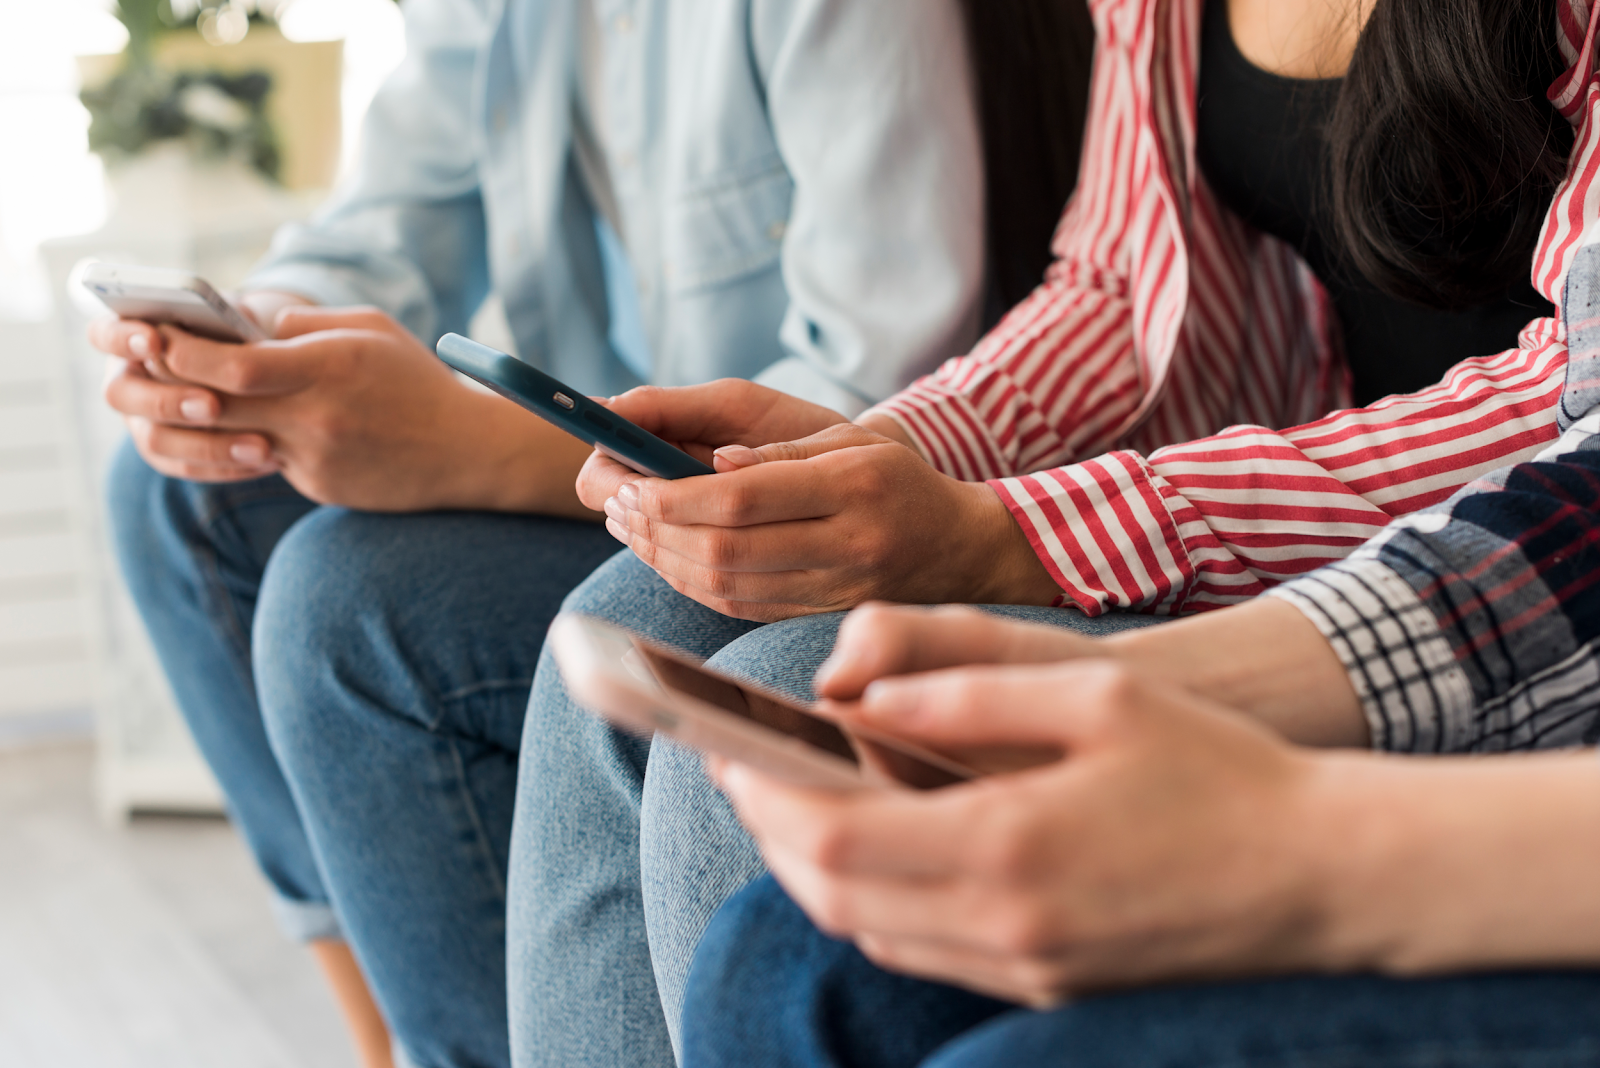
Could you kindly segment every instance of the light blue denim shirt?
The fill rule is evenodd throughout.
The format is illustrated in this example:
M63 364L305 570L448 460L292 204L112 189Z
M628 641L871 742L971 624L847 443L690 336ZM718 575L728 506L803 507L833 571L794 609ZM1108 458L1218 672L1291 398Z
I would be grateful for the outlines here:
M955 0L406 0L408 56L372 103L356 175L311 223L286 229L248 285L300 292L326 304L373 304L390 312L425 341L464 327L491 287L501 296L521 357L588 392L611 395L648 379L673 386L727 376L750 377L853 414L968 347L976 335L984 285L983 179L980 140L961 14ZM627 240L626 260L593 209L571 149L577 2L593 2L603 37L604 149ZM621 343L616 321L637 319L637 345Z

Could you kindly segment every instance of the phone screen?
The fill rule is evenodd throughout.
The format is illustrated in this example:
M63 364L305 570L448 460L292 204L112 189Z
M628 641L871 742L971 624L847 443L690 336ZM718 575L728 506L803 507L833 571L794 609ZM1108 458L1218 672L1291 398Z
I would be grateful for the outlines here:
M663 654L637 641L633 647L662 686L685 694L823 750L861 768L864 758L874 770L917 789L933 789L966 781L972 772L938 765L892 745L848 735L834 723L788 703L742 687L708 671Z
M633 646L645 660L661 684L805 742L857 765L859 759L849 739L839 727L824 719L756 692L749 691L700 669L661 654L642 644Z

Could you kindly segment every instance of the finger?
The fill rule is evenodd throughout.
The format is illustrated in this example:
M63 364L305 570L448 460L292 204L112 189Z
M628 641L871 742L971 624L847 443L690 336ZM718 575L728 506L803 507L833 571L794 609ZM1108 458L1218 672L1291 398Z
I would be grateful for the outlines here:
M651 520L685 526L700 524L730 527L825 517L867 500L876 492L882 469L899 458L903 448L884 441L880 444L833 452L802 462L768 462L718 475L671 480L643 479L619 488L618 496L624 505L644 513Z
M785 604L798 605L812 612L838 610L856 601L849 591L849 585L833 572L805 569L760 572L718 570L685 558L635 533L608 514L606 521L607 530L619 541L631 548L641 561L664 578L670 578L695 591L694 598L708 604L713 601L744 604L750 606Z
M165 342L160 333L151 324L136 320L104 317L93 321L88 325L88 340L95 349L113 356L131 360L143 360L159 357L164 350Z
M187 385L158 382L152 379L142 364L114 361L109 363L104 395L109 406L123 415L144 418L153 422L177 425L209 426L215 423L221 411L221 402L212 392Z
M596 449L586 461L580 471L576 484L579 499L585 506L597 511L604 510L607 501L615 497L623 485L639 480L641 476L636 472Z
M878 679L866 688L851 717L861 724L939 749L999 746L1056 748L1063 752L1100 740L1112 725L1163 704L1165 699L1138 682L1123 666L1101 659L1035 666L973 666Z
M328 307L302 304L282 307L277 313L275 323L270 325L275 339L284 340L312 333L334 330L355 330L394 333L403 329L394 319L377 308L364 306Z
M805 460L841 449L888 443L888 439L854 423L839 423L798 441L777 442L751 447L740 444L727 445L715 450L716 468L721 473L771 462Z
M805 869L836 877L937 879L957 876L963 868L960 845L985 817L983 807L972 802L977 785L924 792L890 789L837 793L806 789L781 782L742 765L731 764L723 771L722 786L743 822L779 862L794 870Z
M770 623L793 618L817 614L824 610L812 606L789 603L771 603L737 602L716 598L665 573L657 572L658 576L678 593L699 603L722 615L741 620L759 623Z
M820 668L815 681L819 694L843 701L858 698L867 685L878 678L977 663L1036 663L1103 655L1097 642L1058 627L1007 620L966 607L923 608L879 606L860 607L843 622L831 656Z
M324 365L328 354L328 345L273 341L241 345L215 341L189 334L171 326L162 326L166 349L165 361L168 368L182 380L238 396L278 396L304 389L315 381L318 369ZM339 336L325 335L330 343Z
M196 481L222 481L259 477L278 469L268 442L259 435L243 435L165 426L132 417L129 421L130 432L141 454L162 464L165 473Z
M788 436L792 430L804 434L844 419L839 414L772 389L739 379L724 379L700 385L681 387L642 386L605 402L614 412L668 441L693 442L719 446L735 443L759 446L777 435Z
M856 558L847 535L840 534L840 525L830 519L811 519L737 527L699 525L683 526L654 522L641 512L626 508L618 496L606 500L603 509L608 517L629 531L635 540L647 541L674 558L707 570L725 572L769 572L848 567Z

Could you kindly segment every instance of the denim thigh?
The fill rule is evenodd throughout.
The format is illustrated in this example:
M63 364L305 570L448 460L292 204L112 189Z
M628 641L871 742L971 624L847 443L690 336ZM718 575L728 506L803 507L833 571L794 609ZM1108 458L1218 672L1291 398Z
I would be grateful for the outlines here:
M296 939L336 938L340 932L288 786L268 742L256 698L251 646L259 589L269 560L285 533L318 507L278 476L237 483L205 484L169 478L153 470L126 441L113 461L107 484L108 529L124 582L138 610L181 711L205 759L221 785L233 820L273 890L273 908L285 932Z
M523 717L543 636L561 601L581 579L618 550L615 541L597 524L546 517L480 513L368 514L327 507L301 521L280 543L265 574L257 616L254 651L262 713L341 923L400 1046L423 1067L508 1065L505 977L505 878Z
M769 876L731 898L707 931L688 983L682 1068L1170 1068L1577 1068L1600 1063L1600 972L1498 974L1409 981L1370 976L1306 977L1164 987L1084 999L1054 1011L1031 1012L952 987L885 972L870 963L852 944L823 936Z
M615 729L570 701L548 649L541 654L524 728L509 878L507 956L513 1062L520 1068L638 1068L673 1065L673 1054L651 967L640 886L639 813L650 742ZM723 616L676 592L628 551L605 563L568 598L563 608L614 622L703 659L757 626Z
M694 952L710 919L727 898L766 870L757 851L727 802L706 777L698 754L658 736L651 751L641 811L641 866L652 961L663 1006L677 1046L684 985ZM812 681L822 662L831 654L844 613L798 618L763 627L736 640L711 657L709 665L727 673L766 685L805 701L814 700ZM1159 624L1159 618L1124 613L1088 618L1076 610L1015 606L983 606L984 611L1021 621L1051 624L1094 636Z

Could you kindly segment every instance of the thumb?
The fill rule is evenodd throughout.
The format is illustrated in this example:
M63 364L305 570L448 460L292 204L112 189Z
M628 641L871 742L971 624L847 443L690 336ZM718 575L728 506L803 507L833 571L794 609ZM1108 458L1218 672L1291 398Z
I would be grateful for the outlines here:
M279 309L274 324L270 324L274 339L284 340L316 332L340 329L367 330L386 332L393 332L399 329L395 321L382 311L369 307L327 307L312 305L290 305Z
M1105 660L1083 660L1045 665L982 665L877 680L868 686L859 704L839 710L853 724L942 750L1049 750L1058 755L1092 746L1149 704L1149 696L1124 666Z
M808 437L793 441L772 443L753 448L741 445L727 445L716 450L714 466L720 474L769 462L803 460L847 448L880 444L892 444L891 440L856 424L847 422L836 424Z

